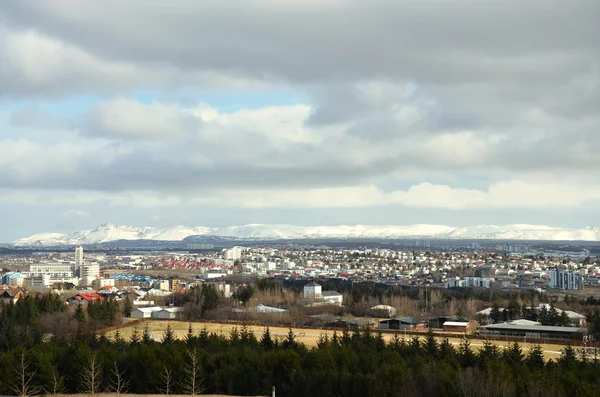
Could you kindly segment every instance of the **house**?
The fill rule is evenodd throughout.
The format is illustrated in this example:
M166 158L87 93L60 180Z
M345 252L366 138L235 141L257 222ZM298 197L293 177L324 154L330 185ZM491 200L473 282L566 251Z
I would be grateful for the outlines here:
M87 293L82 293L78 294L67 300L68 304L88 304L92 302L100 301L104 301L104 297L99 294L95 292L91 292Z
M341 306L343 301L343 295L335 291L322 291L322 286L316 282L312 281L305 285L303 289L303 294L306 301L312 302L317 301L315 304L329 304Z
M403 330L408 331L420 329L425 329L425 322L416 320L410 317L400 317L402 318L397 318L385 320L379 322L379 330Z
M133 318L151 318L157 316L153 313L157 313L163 310L163 308L156 306L152 307L147 307L135 308L135 309L131 311L130 317Z
M335 291L323 291L322 294L322 299L329 304L331 304L341 306L343 302L343 296L342 294Z
M311 301L313 300L320 299L322 294L322 286L314 281L309 283L304 286L303 291L304 299Z
M474 322L462 321L446 321L443 325L443 330L446 332L451 332L470 333L474 327Z
M8 302L16 303L17 301L25 296L25 294L24 290L18 287L8 287L1 290L0 291L0 302L5 303L10 303Z

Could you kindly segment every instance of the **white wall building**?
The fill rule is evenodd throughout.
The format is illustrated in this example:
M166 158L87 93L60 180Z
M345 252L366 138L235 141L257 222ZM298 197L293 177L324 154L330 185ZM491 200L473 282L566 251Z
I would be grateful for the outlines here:
M100 273L100 267L97 262L87 263L87 262L82 265L81 270L80 276L82 285L91 285L95 279L99 277Z
M83 266L84 260L84 258L83 247L80 246L75 249L75 265L77 269L79 269Z
M242 247L233 247L233 248L225 250L224 253L224 259L227 260L233 260L233 261L241 259L243 250Z
M322 286L319 284L313 281L305 285L303 290L304 294L304 299L311 301L317 299L321 299L322 295Z

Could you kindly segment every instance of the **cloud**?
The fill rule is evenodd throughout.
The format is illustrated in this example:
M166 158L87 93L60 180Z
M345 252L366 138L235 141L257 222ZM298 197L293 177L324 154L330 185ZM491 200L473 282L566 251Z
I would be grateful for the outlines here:
M202 121L190 113L172 104L155 103L143 104L133 99L121 98L95 105L84 118L79 129L85 134L93 136L99 136L129 139L149 139L160 137L172 139L181 134L192 134L197 133Z
M104 200L114 210L202 205L246 210L336 208L349 210L391 206L395 209L439 209L467 215L474 210L518 209L595 208L600 177L595 174L600 143L600 48L599 2L587 1L567 3L559 0L524 2L513 0L488 4L463 1L429 4L419 1L369 3L356 0L337 2L251 0L230 2L181 0L167 6L157 0L106 1L99 3L70 0L5 0L0 15L0 72L2 105L18 100L20 104L9 106L8 135L0 138L0 186L11 193L2 199L58 205L58 199L77 198L73 205L97 205ZM51 102L76 96L95 97L92 107L67 117L45 112ZM272 90L292 91L303 101L285 104ZM260 94L270 98L259 106L244 98ZM184 106L167 99L190 95ZM42 135L47 128L65 130L56 135ZM153 93L141 101L138 90Z
M75 210L69 210L61 212L63 213L61 214L66 217L73 217L86 218L90 218L90 213L86 212L87 211Z
M591 201L600 200L600 184L585 187L556 183L533 183L515 180L494 183L486 189L475 189L455 188L448 185L433 184L426 182L411 186L405 190L396 190L387 192L374 185L343 188L306 189L301 191L289 190L266 190L228 191L217 193L217 200L200 198L192 201L196 203L229 205L233 207L264 208L364 208L384 206L397 206L413 208L430 208L452 210L480 209L493 210L511 208L573 208Z
M10 121L11 125L19 127L30 127L40 129L65 129L70 128L70 121L65 118L59 117L47 112L35 105L28 105L10 114Z

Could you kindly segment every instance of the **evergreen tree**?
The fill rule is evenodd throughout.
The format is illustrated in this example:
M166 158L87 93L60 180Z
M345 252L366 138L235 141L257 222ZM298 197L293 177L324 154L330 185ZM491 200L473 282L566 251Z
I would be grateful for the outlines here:
M134 324L133 329L130 339L130 344L134 346L140 343L140 338L139 331L137 325L135 325Z
M195 338L194 336L193 329L191 321L188 325L188 328L186 336L185 335L184 341L189 345L193 343Z
M468 338L463 338L459 346L458 352L459 356L459 360L464 367L469 367L474 365L476 357L471 347L471 343Z
M286 338L283 342L283 347L286 348L294 349L298 346L298 342L296 341L296 337L294 333L292 328L290 328Z
M168 324L167 327L164 332L162 340L162 343L170 343L174 342L175 338L174 336L174 332L173 332L170 324Z
M526 362L530 368L539 369L544 368L545 364L544 356L543 351L541 345L535 343L530 349L528 353L526 358Z
M81 324L85 324L87 321L87 316L86 312L83 307L81 303L76 305L76 310L74 311L73 318Z
M152 343L153 339L149 329L148 324L146 323L143 330L142 337L142 342L146 344Z
M266 350L270 350L273 348L274 344L273 339L272 341L271 334L268 326L266 328L262 336L260 341L260 345Z

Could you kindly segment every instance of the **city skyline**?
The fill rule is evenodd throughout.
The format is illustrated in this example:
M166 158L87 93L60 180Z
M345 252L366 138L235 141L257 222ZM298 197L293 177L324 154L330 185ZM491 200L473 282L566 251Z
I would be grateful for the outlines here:
M176 225L218 227L256 223L301 225L397 225L430 224L454 226L529 224L573 228L600 225L600 179L596 173L600 120L600 28L595 19L600 13L600 3L548 1L487 3L401 1L379 2L255 1L233 2L180 0L166 3L156 0L85 2L69 0L5 0L0 17L0 96L0 243L39 233L90 229L104 222L126 225L165 227Z

